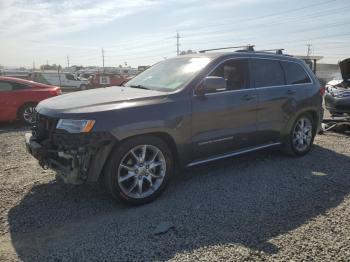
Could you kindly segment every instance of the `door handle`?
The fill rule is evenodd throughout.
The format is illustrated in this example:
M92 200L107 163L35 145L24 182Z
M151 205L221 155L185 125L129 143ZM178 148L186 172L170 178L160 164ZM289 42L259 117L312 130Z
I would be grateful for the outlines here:
M253 96L249 94L245 94L242 99L246 101L248 101L254 99L254 96Z
M289 95L294 95L296 92L293 90L288 90L287 93Z

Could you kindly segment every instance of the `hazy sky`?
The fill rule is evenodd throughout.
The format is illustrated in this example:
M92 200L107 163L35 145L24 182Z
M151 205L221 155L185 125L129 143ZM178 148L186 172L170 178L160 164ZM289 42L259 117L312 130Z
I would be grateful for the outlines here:
M45 62L67 65L67 55L70 59L70 64L89 65L102 65L101 48L105 49L105 66L116 66L125 62L133 66L151 64L164 58L176 56L176 31L180 32L180 50L197 50L234 45L255 44L257 49L284 48L291 54L306 54L306 43L312 44L314 55L324 55L322 62L335 62L350 56L350 0L344 0L226 0L112 0L0 0L0 65L11 66L31 66L34 60L37 67Z

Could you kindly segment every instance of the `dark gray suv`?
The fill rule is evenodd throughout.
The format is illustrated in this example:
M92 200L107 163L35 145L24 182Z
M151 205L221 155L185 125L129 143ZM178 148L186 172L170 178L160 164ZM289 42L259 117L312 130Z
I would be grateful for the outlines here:
M102 181L113 197L129 204L143 204L156 198L164 189L176 166L187 167L264 148L279 146L290 155L299 156L306 154L310 149L319 124L322 96L319 82L304 62L289 56L249 51L227 53L209 53L180 56L160 62L145 71L121 87L111 87L85 91L63 95L43 101L37 107L37 120L32 134L26 134L26 143L28 151L39 161L43 168L53 168L66 183L77 183Z

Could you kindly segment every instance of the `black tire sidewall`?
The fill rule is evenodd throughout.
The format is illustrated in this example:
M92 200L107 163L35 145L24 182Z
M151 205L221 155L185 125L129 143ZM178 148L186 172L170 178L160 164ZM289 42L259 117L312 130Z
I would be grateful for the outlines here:
M306 154L311 150L313 143L315 135L315 133L317 129L317 127L315 127L315 123L312 117L308 114L302 114L297 118L292 127L291 131L289 135L289 139L290 147L295 155L300 156L302 156ZM312 136L310 144L307 148L306 150L302 151L297 150L294 145L293 142L293 135L295 127L298 122L301 118L308 118L309 122L310 121L312 128Z
M157 137L148 135L132 138L116 146L111 155L108 161L108 168L105 170L107 171L104 178L106 187L113 197L118 200L126 204L135 205L140 205L145 204L152 201L160 195L165 188L169 180L172 175L174 168L173 157L171 151L165 142L161 139ZM140 199L132 198L126 195L121 189L117 181L118 169L120 162L126 153L131 149L137 146L143 144L152 145L157 147L163 153L166 163L166 171L165 176L161 185L154 193L149 196L145 198Z
M27 122L24 118L24 113L27 108L34 107L35 109L36 105L34 104L26 104L22 106L19 111L18 117L22 123L29 124L29 125L33 123L31 123Z

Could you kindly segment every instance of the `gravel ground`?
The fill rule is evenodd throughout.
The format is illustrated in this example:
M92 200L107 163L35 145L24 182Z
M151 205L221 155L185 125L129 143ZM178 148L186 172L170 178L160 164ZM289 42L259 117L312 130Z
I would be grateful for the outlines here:
M286 158L276 150L266 150L186 170L172 180L170 185L161 197L153 203L139 207L127 207L114 202L95 185L71 186L56 182L52 171L43 171L34 159L25 152L23 135L25 131L22 127L17 129L7 126L0 126L0 261L103 261L149 261L153 260L192 261L287 261L350 261L350 136L333 133L317 136L313 151L303 158ZM155 234L160 224L171 228L165 234Z

